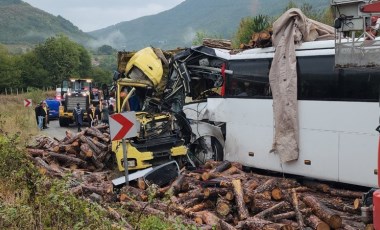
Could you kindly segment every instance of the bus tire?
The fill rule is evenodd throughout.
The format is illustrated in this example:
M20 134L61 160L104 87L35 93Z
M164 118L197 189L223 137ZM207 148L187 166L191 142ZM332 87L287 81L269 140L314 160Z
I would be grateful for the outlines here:
M196 141L190 146L190 151L191 155L190 156L196 165L203 165L207 160L222 161L223 161L224 155L223 148L222 144L218 141L218 139L212 136L205 136L200 138Z

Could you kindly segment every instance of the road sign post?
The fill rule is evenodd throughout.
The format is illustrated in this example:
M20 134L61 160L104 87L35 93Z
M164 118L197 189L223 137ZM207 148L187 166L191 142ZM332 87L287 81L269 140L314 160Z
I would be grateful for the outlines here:
M128 170L128 163L127 152L126 139L137 136L137 135L139 124L137 121L135 112L126 112L124 113L120 113L110 116L110 130L111 140L113 141L122 140L123 156L125 175L125 179L126 185L129 185Z
M122 140L123 155L124 163L125 179L126 186L127 185L129 185L128 168L128 163L127 152L126 141L124 137Z
M24 99L24 107L31 107L32 105L32 99Z

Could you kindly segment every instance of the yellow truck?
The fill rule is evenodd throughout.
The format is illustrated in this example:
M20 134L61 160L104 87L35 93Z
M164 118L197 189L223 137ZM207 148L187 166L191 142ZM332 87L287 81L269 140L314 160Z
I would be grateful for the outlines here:
M68 80L63 81L61 91L62 94L61 105L59 109L59 123L61 127L65 127L70 125L71 123L75 122L75 117L74 119L73 111L77 104L80 103L80 105L86 112L90 104L94 104L95 105L99 103L99 98L94 96L92 91L93 87L92 84L93 80L89 78L85 79L75 78L71 78ZM85 118L87 116L85 111Z

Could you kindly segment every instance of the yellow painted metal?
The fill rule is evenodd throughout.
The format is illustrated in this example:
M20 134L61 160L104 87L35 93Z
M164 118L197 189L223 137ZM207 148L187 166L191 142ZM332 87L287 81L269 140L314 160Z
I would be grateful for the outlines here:
M161 60L159 58L151 47L147 47L135 53L129 61L126 66L125 72L128 73L134 67L136 67L142 71L152 82L154 86L157 86L161 81L163 74L163 69Z
M187 154L187 150L189 150L184 146L183 145L181 146L171 148L171 155L174 156L178 156L185 155Z
M136 166L134 167L128 167L129 170L134 170L143 169L153 166L145 161L153 160L153 152L141 152L139 151L129 143L127 143L127 154L128 160L136 160ZM118 168L120 171L124 171L124 166L122 162L123 156L123 151L121 143L121 141L113 141L112 144L112 149L116 154Z

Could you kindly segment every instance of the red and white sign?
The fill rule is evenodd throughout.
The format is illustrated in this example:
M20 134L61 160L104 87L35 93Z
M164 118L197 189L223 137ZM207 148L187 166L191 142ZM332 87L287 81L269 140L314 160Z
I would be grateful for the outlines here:
M131 110L131 112L120 113L110 116L109 124L110 126L110 133L112 141L124 139L133 137L137 136L137 135L139 124L137 121L135 112Z
M27 107L31 107L32 105L32 99L24 99L24 106Z

